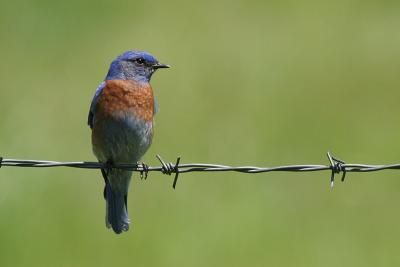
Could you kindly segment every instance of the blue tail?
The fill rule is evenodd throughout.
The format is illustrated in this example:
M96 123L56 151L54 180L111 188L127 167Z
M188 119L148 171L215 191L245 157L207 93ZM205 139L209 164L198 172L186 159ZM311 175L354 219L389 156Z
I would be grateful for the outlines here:
M130 177L130 173L127 178L125 172L122 176L126 176L121 178L121 171L119 170L110 170L107 176L104 195L106 200L106 225L109 229L111 227L116 234L119 234L125 231L128 231L129 227L130 220L128 216L127 207L127 191L129 183Z

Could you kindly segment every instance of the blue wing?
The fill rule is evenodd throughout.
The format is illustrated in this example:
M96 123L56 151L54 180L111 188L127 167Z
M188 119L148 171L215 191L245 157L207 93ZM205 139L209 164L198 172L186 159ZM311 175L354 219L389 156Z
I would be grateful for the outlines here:
M98 98L105 86L105 82L102 82L96 90L95 94L91 103L89 112L88 116L88 120L87 122L91 129L92 128L93 128L94 119L94 115L97 102Z

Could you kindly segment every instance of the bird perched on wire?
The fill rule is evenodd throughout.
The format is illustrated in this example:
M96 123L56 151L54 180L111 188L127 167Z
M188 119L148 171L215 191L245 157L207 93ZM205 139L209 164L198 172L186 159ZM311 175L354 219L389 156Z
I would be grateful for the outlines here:
M151 145L153 134L153 118L157 108L152 89L149 83L152 76L157 69L164 68L169 68L169 65L159 63L157 59L147 52L139 51L127 51L115 59L111 64L105 79L97 89L91 104L88 119L88 124L92 130L92 144L93 152L99 161L111 167L101 170L105 183L104 196L106 200L106 226L113 229L118 234L128 230L130 221L127 210L127 197L132 171L112 168L113 163L137 163Z

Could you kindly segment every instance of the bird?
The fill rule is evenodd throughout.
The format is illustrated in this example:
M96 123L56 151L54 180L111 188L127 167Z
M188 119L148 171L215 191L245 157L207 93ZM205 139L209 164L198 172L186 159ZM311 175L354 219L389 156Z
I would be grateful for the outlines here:
M88 124L91 129L92 150L99 162L108 167L101 170L105 183L103 195L106 201L106 227L111 228L117 234L128 231L130 222L127 207L127 195L133 171L113 168L113 164L120 163L138 163L150 146L153 138L153 118L157 110L157 105L150 82L152 76L156 70L170 67L169 65L160 63L156 58L149 53L144 51L130 50L125 52L112 61L105 79L96 90L90 106L88 117Z

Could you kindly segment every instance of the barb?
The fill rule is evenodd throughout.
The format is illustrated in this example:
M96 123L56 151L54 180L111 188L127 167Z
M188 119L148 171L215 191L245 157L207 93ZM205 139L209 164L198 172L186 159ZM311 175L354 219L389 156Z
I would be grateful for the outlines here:
M180 157L178 157L175 165L173 167L172 163L165 163L165 162L161 157L160 155L156 155L157 158L160 162L162 166L161 172L164 174L170 175L173 173L175 173L175 175L173 183L173 189L177 188L176 187L178 177L179 173L179 167Z
M336 158L331 155L329 151L327 152L327 156L330 162L330 167L332 171L331 174L330 185L332 189L334 185L334 180L335 174L339 174L340 172L344 173L342 175L341 181L344 182L345 177L346 173L346 168L344 167L345 163L345 162Z
M149 166L143 162L141 164L142 168L143 169L138 172L140 172L140 176L141 180L144 178L146 180L148 176L149 168Z
M347 172L369 172L387 170L395 170L400 169L400 164L380 165L354 164L349 164L333 156L328 151L327 155L330 165L324 165L313 164L309 165L291 165L271 167L239 166L237 167L225 165L211 164L196 163L180 164L180 157L178 157L175 164L169 162L165 162L159 155L156 156L162 166L149 166L144 163L139 163L135 164L129 163L117 163L112 165L111 168L123 169L133 171L140 173L140 177L146 179L149 172L160 172L167 175L175 174L173 185L175 190L179 174L191 172L236 172L252 174L270 172L309 172L331 170L330 185L332 188L334 184L335 175L342 173L341 181L344 182ZM7 159L0 156L0 167L38 167L42 168L55 167L66 167L92 169L99 169L110 168L109 163L87 162L63 162L35 160Z
M175 170L175 175L173 183L173 187L175 190L177 182L179 173L179 166L178 166L180 161L180 157L178 157L174 168Z

